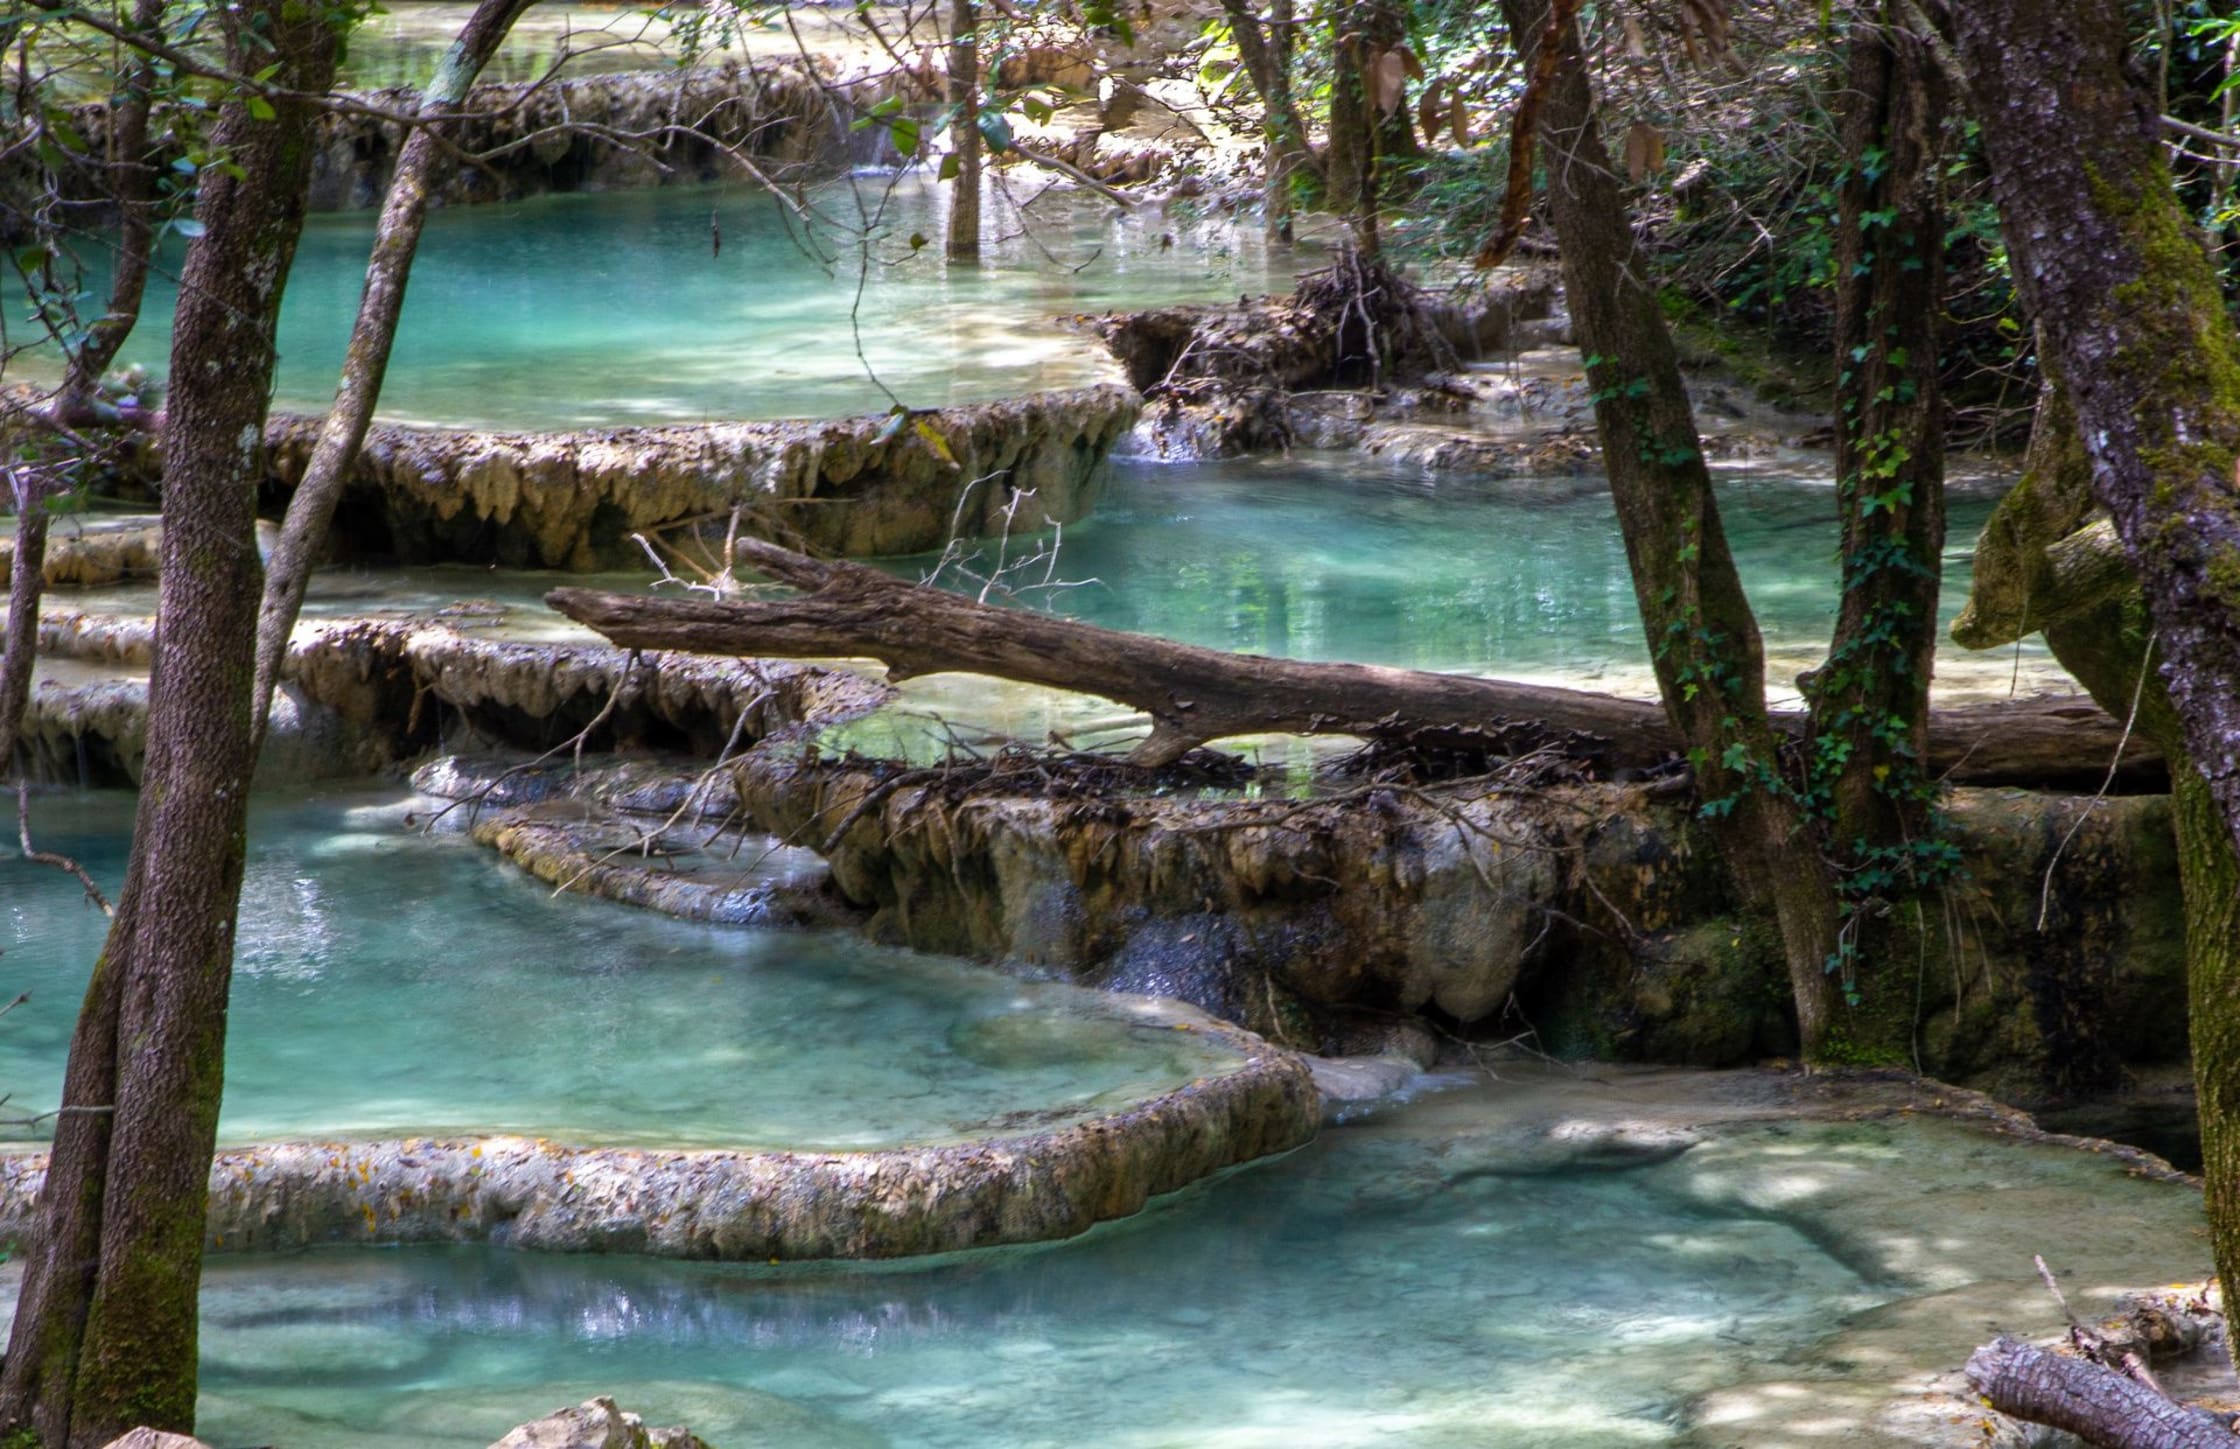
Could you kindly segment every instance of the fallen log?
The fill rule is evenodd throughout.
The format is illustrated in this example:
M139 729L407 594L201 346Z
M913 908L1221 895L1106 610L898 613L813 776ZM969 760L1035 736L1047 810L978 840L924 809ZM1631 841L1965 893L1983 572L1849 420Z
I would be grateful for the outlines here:
M2002 1337L1972 1354L1965 1369L1970 1385L1996 1410L2011 1417L2066 1431L2101 1449L2240 1449L2240 1440L2219 1417L2178 1403L2112 1369Z
M1098 695L1146 712L1154 727L1131 757L1138 764L1162 765L1213 739L1256 733L1340 734L1374 739L1531 721L1557 736L1590 736L1595 757L1608 768L1639 771L1670 762L1683 747L1657 704L1566 688L1361 664L1304 662L1214 650L975 601L850 563L815 560L760 540L739 539L740 561L801 592L793 598L702 600L561 588L545 596L551 607L626 647L733 656L795 658L871 657L887 664L892 679L956 670ZM2098 786L2116 755L2123 729L2085 696L2063 696L1935 711L1930 726L1930 767L1956 783ZM2149 744L2134 735L2123 747L2125 785L2150 789L2161 776L2161 760ZM1776 715L1785 729L1802 732L1801 713Z

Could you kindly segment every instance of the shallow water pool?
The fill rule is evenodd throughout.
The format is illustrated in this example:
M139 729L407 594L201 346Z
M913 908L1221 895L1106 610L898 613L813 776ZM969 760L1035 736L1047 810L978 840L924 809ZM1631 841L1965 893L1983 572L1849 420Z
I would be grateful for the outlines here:
M716 1445L1125 1446L1471 1445L1545 1449L1667 1442L1677 1401L1815 1334L1824 1314L1876 1301L1866 1284L1793 1228L1765 1216L1691 1205L1633 1175L1469 1176L1482 1162L1468 1142L1370 1127L1336 1131L1312 1148L1170 1200L1125 1225L1052 1250L982 1254L912 1271L775 1271L457 1251L311 1255L288 1263L213 1259L205 1288L205 1429L224 1441L323 1444L485 1443L515 1421L600 1391L662 1423L683 1419Z
M2030 1262L2040 1252L2079 1301L2198 1268L2198 1193L2132 1177L2103 1156L2005 1141L1979 1129L1917 1116L1843 1122L1766 1120L1763 1097L1722 1125L1720 1099L1755 1095L1764 1077L1524 1067L1437 1090L1325 1133L1315 1145L1189 1190L1070 1243L884 1268L769 1268L431 1249L211 1258L205 1281L203 1430L213 1443L330 1446L484 1445L514 1422L605 1392L657 1423L682 1421L726 1448L1152 1446L1599 1449L1632 1445L1921 1445L1923 1423L1967 1422L1966 1402L1923 1392L1991 1332L2047 1333L2060 1321ZM1550 1150L1599 1124L1657 1133L1676 1110L1698 1145L1631 1156ZM1931 1418L1870 1433L1876 1403L1908 1407ZM1729 1426L1694 1437L1705 1415Z
M1100 344L1060 329L1059 315L1289 289L1294 268L1316 265L1311 245L1273 259L1252 230L1138 213L1119 218L1099 198L1019 188L1026 212L993 198L982 266L952 270L940 254L946 189L925 178L869 175L813 189L808 200L825 221L807 225L759 189L683 188L561 195L441 210L432 214L413 274L379 413L394 423L533 429L855 414L1007 397L1117 377ZM357 213L312 217L306 225L280 317L277 409L325 411L361 294L375 217ZM171 314L184 243L173 237L162 252L143 318L119 362L168 371Z
M1001 1130L1039 1130L1111 1110L1187 1083L1235 1060L1225 1048L1162 1022L1137 1021L1100 993L1006 977L962 962L873 947L848 934L705 927L548 889L457 834L421 834L408 820L436 806L393 789L261 798L253 812L231 1015L222 1142L499 1132L594 1145L851 1149L951 1141ZM62 874L9 855L0 860L0 988L32 995L0 1024L0 1077L17 1110L46 1111L57 1096L70 1025L106 924ZM112 890L122 877L131 819L127 796L100 793L40 796L33 813L42 846L74 854Z

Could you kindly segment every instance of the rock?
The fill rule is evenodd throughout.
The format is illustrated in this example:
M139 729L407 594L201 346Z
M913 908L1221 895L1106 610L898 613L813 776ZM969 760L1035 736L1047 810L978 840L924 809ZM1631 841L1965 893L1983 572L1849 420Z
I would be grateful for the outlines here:
M1419 1066L1406 1058L1385 1056L1326 1057L1310 1055L1304 1059L1323 1098L1326 1121L1343 1115L1349 1110L1380 1101L1408 1087L1424 1074Z
M477 636L434 620L381 618L323 623L301 632L291 650L258 775L260 785L369 775L455 737L544 750L604 717L590 748L715 753L800 726L852 717L884 701L889 689L848 670L793 663L676 657L657 668L631 668L628 653L599 643L523 641ZM93 786L135 785L142 768L153 619L60 614L41 621L41 665L22 730L22 751L34 780ZM437 771L420 787L437 794L465 793L470 786L458 771ZM534 794L533 781L518 781L522 799Z
M1105 385L929 411L898 431L886 415L830 421L738 422L539 433L371 427L348 482L343 508L353 519L351 546L408 562L458 561L579 570L645 567L644 553L630 535L706 518L719 546L726 516L740 507L743 530L827 556L903 555L938 549L955 537L985 537L1075 522L1094 508L1105 454L1135 421L1141 400L1126 386ZM299 484L314 447L319 419L276 417L266 432L276 484L284 493Z
M748 157L766 174L791 182L894 159L882 127L852 128L863 112L910 89L915 78L891 68L845 77L825 63L759 60L672 70L564 76L524 94L521 86L492 82L471 91L455 124L458 145L483 159L454 169L433 200L440 206L517 200L533 195L736 181L742 174L731 153ZM380 205L402 148L403 127L378 113L412 114L421 102L417 90L396 87L353 94L354 108L329 110L318 122L308 204L312 211L367 209ZM667 134L656 149L625 146L568 129L568 122L589 118L615 133L660 134L684 116L695 134ZM98 157L108 134L109 107L97 101L74 108L72 118ZM62 183L70 196L99 196L102 178L84 167Z
M881 791L883 775L859 762L805 759L783 744L751 752L733 772L748 812L780 838L822 846L836 820L856 820L828 854L837 890L871 912L871 933L914 948L1057 969L1080 983L1182 999L1287 1044L1352 1055L1417 1055L1412 1049L1363 1035L1347 1014L1428 1008L1469 1026L1514 1008L1544 1049L1568 1056L1720 1067L1794 1053L1777 943L1738 921L1715 856L1701 847L1688 805L1624 784L1586 783L1398 802L1385 812L1347 804L1119 794L1092 801L1022 789L947 797L937 785ZM2183 1063L2184 951L2167 797L2072 797L1994 788L1958 788L1947 806L1965 869L1945 893L1950 929L1932 938L1914 981L1919 1069L2030 1106L2103 1094L2147 1066Z
M185 1435L162 1431L143 1426L134 1429L108 1443L103 1449L210 1449L202 1440Z
M490 1449L711 1449L683 1426L647 1429L639 1415L621 1410L612 1398L601 1396L519 1426L494 1443Z
M876 770L776 749L751 752L734 772L750 815L782 838L820 846L836 821L855 821L828 856L840 893L873 910L872 933L919 949L1018 961L1061 970L1087 985L1178 998L1293 1044L1295 1006L1435 1008L1459 1021L1475 1021L1501 1008L1538 952L1565 878L1562 834L1570 817L1556 796L1492 793L1439 808L1399 806L1397 819L1346 805L1125 796L1102 800L991 793L951 801L936 787L884 790Z

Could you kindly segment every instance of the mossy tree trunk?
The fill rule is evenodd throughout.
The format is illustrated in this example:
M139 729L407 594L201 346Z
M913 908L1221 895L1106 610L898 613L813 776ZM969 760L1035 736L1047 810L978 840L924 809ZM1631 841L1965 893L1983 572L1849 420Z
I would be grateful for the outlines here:
M1804 788L1810 810L1821 816L1845 912L1838 962L1861 1010L1852 1035L1865 1056L1902 1056L1911 1036L1910 993L1892 973L1917 959L1920 943L1907 938L1919 913L1891 908L1939 880L1951 863L1934 838L1935 784L1924 767L1945 523L1943 426L1937 384L1943 236L1939 157L1944 108L1943 81L1927 41L1902 22L1899 5L1884 1L1859 6L1849 26L1835 295L1839 419L1836 452L1841 537L1839 614L1826 661L1807 678L1812 727Z
M2213 1250L2229 1302L2240 1283L2240 981L2235 959L2232 844L2240 834L2240 491L2233 486L2240 445L2240 347L2207 256L2189 232L2165 162L2156 107L2127 71L2128 17L2117 0L1991 0L1951 8L2020 295L2037 320L2043 353L2067 391L2096 501L2106 508L2140 582L2172 719L2201 782L2178 786L2181 867L2186 871L2191 1024ZM2212 827L2222 829L2221 851L2203 837Z
M2234 485L2234 458L2240 451L2240 348L2213 271L2172 190L2153 104L2126 72L2127 12L2114 0L1996 0L1952 7L2019 290L2065 383L2092 466L2095 497L2108 509L2146 593L2166 667L2166 679L2193 757L2235 833L2240 833L2240 492Z
M225 15L226 63L237 73L266 72L288 94L226 100L211 141L233 164L204 170L195 216L204 229L188 251L176 317L166 427L158 639L150 695L146 764L127 879L74 1035L44 1196L44 1233L28 1264L0 1388L0 1431L30 1430L47 1446L101 1445L136 1425L191 1431L195 1404L198 1293L209 1173L222 1083L226 1019L253 756L250 700L261 576L252 513L274 364L273 325L302 224L316 108L294 96L323 94L333 81L338 36L332 16L289 0L255 0Z
M1350 221L1356 245L1364 256L1374 257L1381 251L1380 216L1383 192L1380 159L1390 144L1391 121L1395 114L1402 129L1410 123L1405 103L1384 110L1378 103L1381 88L1393 84L1389 78L1380 83L1379 69L1386 57L1405 45L1405 17L1389 0L1354 0L1331 10L1333 72L1324 167L1325 201L1330 211Z
M1293 80L1296 21L1293 0L1272 0L1264 23L1247 0L1221 0L1245 73L1263 103L1264 218L1267 233L1271 240L1290 242L1293 231L1292 179L1301 169L1314 170L1318 166L1307 139L1307 129L1297 104Z
M2121 545L2094 523L2093 473L2064 388L2049 374L2043 384L2022 478L2003 498L1977 540L1974 588L1953 635L1967 648L1998 648L2040 631L2059 661L2109 711L2158 744L2171 764L2180 879L2184 897L2190 1030L2213 1253L2229 1291L2240 1256L2240 986L2240 870L2232 840L2206 781L2186 758L2184 728L2162 680L2162 664L2145 598L2127 572L2112 590L2109 567L2079 567L2071 557L2088 549L2113 555Z
M1548 205L1561 249L1566 294L1588 372L1607 472L1663 703L1676 730L1687 742L1710 830L1745 899L1771 917L1778 928L1805 1051L1816 1055L1827 1045L1837 1017L1827 964L1837 947L1837 900L1792 793L1781 784L1778 737L1766 714L1762 642L1727 543L1674 347L1635 238L1614 165L1597 129L1594 99L1575 27L1559 32L1563 51L1539 118L1549 184ZM1548 28L1548 0L1502 0L1508 26L1529 71Z

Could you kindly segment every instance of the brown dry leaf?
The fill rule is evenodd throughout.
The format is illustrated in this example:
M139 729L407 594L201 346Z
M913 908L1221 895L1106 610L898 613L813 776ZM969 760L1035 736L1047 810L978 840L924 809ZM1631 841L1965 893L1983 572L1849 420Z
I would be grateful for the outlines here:
M1445 127L1446 119L1444 81L1433 81L1424 91L1418 105L1417 117L1418 127L1424 137L1426 145L1437 146L1439 132Z
M1467 147L1470 143L1470 133L1466 103L1460 91L1456 90L1452 97L1450 127L1452 136L1458 146Z
M1426 72L1421 61L1409 46L1403 45L1396 48L1396 53L1401 57L1408 78L1419 80L1425 78Z
M1666 149L1664 138L1654 126L1644 121L1635 121L1628 130L1624 149L1626 170L1630 180L1638 185L1649 175L1661 172L1665 167Z
M1369 74L1370 99L1380 114L1388 118L1394 114L1404 99L1406 76L1406 65L1399 50L1388 50L1378 57Z

